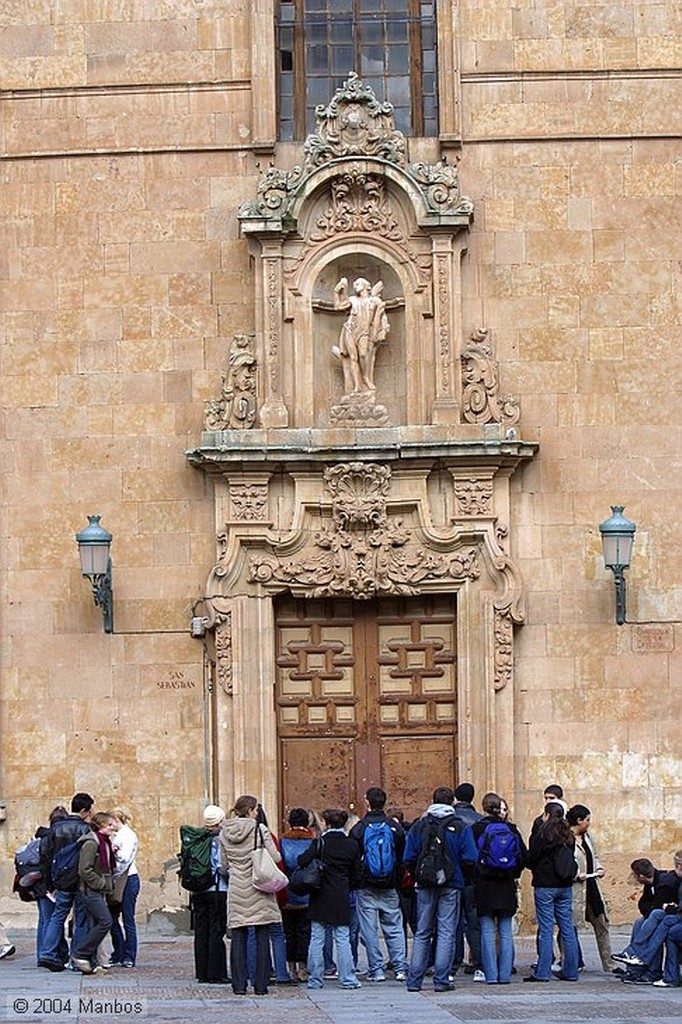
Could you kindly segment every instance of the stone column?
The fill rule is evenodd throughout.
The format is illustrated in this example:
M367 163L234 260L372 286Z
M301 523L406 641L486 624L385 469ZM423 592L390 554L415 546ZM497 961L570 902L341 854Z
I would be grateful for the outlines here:
M260 799L273 828L277 828L278 762L273 691L275 678L274 643L274 612L272 598L237 596L232 599L232 720L234 763L234 797L248 793Z
M261 424L265 428L283 428L288 426L288 414L282 394L282 240L263 241L261 252L261 290L262 300L258 305L259 327L262 340L262 353L263 371L262 386L264 398L260 413Z
M459 250L454 249L452 235L434 235L433 241L434 337L435 363L435 397L433 413L433 423L438 424L459 422L460 371L458 354L459 350L458 334L461 321L461 288Z

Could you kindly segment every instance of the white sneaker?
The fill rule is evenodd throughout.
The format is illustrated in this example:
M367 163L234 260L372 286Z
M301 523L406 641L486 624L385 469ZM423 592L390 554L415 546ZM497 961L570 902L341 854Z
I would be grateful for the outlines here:
M653 982L654 987L664 988L677 987L667 982L662 979L660 979Z
M12 956L16 951L16 947L11 944L8 944L0 946L0 959Z
M484 971L480 969L475 969L473 976L473 982L485 982L485 976Z
M405 982L407 979L407 972L403 971L397 971L394 976L396 981L401 982Z

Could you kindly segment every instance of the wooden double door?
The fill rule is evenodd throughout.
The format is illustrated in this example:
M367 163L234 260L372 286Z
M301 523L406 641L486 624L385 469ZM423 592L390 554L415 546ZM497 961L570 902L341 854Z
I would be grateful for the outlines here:
M457 682L455 595L429 595L417 598L383 598L372 601L279 599L276 608L276 665L275 701L280 762L281 821L293 805L309 808L343 807L364 815L364 793L370 785L379 785L387 791L389 806L401 808L409 821L423 812L437 785L454 785L456 770Z

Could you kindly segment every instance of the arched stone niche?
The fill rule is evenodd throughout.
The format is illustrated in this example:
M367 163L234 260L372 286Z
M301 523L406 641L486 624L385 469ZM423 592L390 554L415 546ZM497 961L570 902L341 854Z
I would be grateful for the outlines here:
M473 213L472 203L460 194L456 166L447 164L407 164L404 138L394 128L389 105L378 103L371 91L352 76L329 107L318 113L318 133L307 141L305 165L286 171L271 167L261 179L258 198L240 210L240 225L258 267L256 305L257 344L262 386L259 426L323 429L340 421L332 412L345 382L331 350L344 320L333 308L333 288L341 277L383 282L391 331L377 354L375 402L387 411L383 417L374 416L370 402L341 421L343 425L364 427L448 423L459 422L461 309L460 263Z

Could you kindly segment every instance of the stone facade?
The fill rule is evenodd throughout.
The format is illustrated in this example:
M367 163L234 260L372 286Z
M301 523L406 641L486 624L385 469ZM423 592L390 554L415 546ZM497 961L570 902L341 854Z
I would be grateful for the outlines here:
M9 5L0 34L0 188L1 590L0 797L8 807L0 833L7 893L9 853L76 789L131 806L140 836L144 907L149 910L181 902L172 867L179 821L197 819L208 796L228 808L239 791L256 792L274 818L280 805L281 770L273 700L275 595L339 592L358 601L396 587L457 596L457 778L503 791L524 829L536 813L543 785L554 780L592 809L615 918L629 919L627 863L638 854L665 864L682 844L679 722L681 561L675 531L679 501L680 174L680 24L676 5L439 4L440 139L408 139L403 150L357 153L344 167L315 164L316 148L276 143L273 4L223 3L178 3L158 21L145 5L31 6ZM376 364L378 418L344 417L342 374L330 355L344 317L333 309L334 286L342 275L382 279L391 331ZM73 536L94 512L111 532L116 632L108 637L78 567ZM616 501L637 524L625 626L615 626L613 576L603 567L598 527ZM330 533L357 561L325 579L315 534ZM366 567L367 515L380 552L410 555L389 577ZM368 174L378 221L366 226L351 193ZM335 210L342 171L350 177L352 219L342 225ZM289 204L284 225L264 199L275 178ZM450 185L445 208L434 207L428 193L440 173ZM205 639L190 637L191 615L205 619ZM5 896L0 915L10 921L19 903Z

